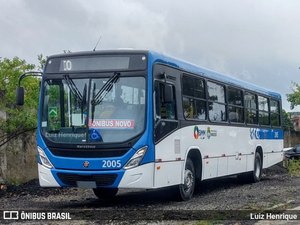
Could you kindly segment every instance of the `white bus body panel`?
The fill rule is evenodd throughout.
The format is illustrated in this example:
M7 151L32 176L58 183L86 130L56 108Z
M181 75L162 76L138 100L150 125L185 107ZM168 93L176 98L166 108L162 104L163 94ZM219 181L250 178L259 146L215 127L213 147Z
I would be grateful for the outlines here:
M155 188L157 188L175 185L183 183L182 182L182 174L184 163L184 161L174 161L170 162L166 162L156 163L155 166Z
M153 182L154 184L154 178L153 180L154 174L154 163L149 163L130 169L126 170L118 186L118 188L149 188L149 189L154 187Z
M41 187L59 187L61 187L60 186L55 179L52 174L50 169L49 169L38 163L39 182L39 183Z
M189 150L192 149L199 149L202 157L202 180L235 174L251 171L254 169L254 157L257 147L261 147L263 152L263 168L269 167L283 160L283 139L261 139L251 138L250 131L251 128L243 127L222 126L204 125L194 125L179 129L157 143L155 147L155 158L160 164L161 171L155 170L155 188L167 185L173 185L183 183L184 163ZM196 136L194 130L196 126L200 135ZM176 177L181 178L180 183ZM181 158L180 162L176 161ZM182 171L179 173L179 168ZM171 175L175 178L170 178Z
M201 155L200 161L202 162L202 180L230 175L251 171L254 169L254 157L257 147L261 147L263 151L263 168L267 168L283 160L283 139L250 139L250 128L240 127L202 125L193 125L176 130L156 144L155 149L155 162L146 164L130 169L126 170L117 188L144 188L148 189L165 187L184 183L184 171L187 155L191 149L197 149ZM50 169L38 164L39 178L40 185L43 187L60 187L52 174ZM200 131L198 136L194 133L195 126Z

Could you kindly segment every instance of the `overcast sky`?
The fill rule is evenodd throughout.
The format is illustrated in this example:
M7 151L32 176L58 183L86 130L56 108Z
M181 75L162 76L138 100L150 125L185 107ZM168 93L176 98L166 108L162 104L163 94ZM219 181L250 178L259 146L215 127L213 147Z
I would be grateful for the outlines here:
M63 52L63 50L78 51L92 50L97 42L98 36L102 36L98 49L132 48L137 49L152 49L190 62L195 64L245 80L281 93L283 100L283 108L289 111L289 104L286 100L286 94L291 92L291 81L300 82L300 0L188 0L184 1L164 0L32 0L0 0L0 57L10 58L17 56L31 63L37 63L37 55L41 53L46 56Z

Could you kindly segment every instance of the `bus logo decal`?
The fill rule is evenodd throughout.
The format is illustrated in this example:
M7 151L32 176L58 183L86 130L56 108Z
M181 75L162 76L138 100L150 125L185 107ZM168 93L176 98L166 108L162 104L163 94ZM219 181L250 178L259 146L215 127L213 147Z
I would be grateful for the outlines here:
M205 139L206 133L206 131L204 130L199 129L196 125L194 128L194 138L196 139L200 139L198 138L202 139Z
M194 128L194 138L197 139L199 138L199 129L196 125Z
M89 166L89 162L88 161L84 161L83 166L86 168L90 167Z
M215 130L213 130L209 127L207 127L207 132L206 130L207 136L207 138L210 139L210 137L216 137L217 135L217 131Z

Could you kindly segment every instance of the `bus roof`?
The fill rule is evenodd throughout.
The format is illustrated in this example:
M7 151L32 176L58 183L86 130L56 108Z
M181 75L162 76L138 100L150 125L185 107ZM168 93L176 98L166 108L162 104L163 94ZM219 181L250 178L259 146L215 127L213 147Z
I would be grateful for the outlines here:
M149 51L150 56L151 55L153 64L154 63L160 63L168 65L179 69L188 72L195 74L198 74L206 78L209 78L226 84L245 89L251 91L263 94L264 95L272 97L276 99L281 100L281 96L280 94L273 91L256 85L245 81L240 80L224 74L220 73L201 67L192 64L181 60L158 53L154 51Z
M206 78L212 79L223 83L255 92L281 100L281 95L278 93L273 91L239 79L220 73L189 63L183 60L177 59L154 51L148 50L136 50L122 49L120 50L111 50L89 51L84 51L80 52L68 53L61 54L49 56L48 60L49 59L58 57L79 56L86 55L109 54L117 54L115 53L124 54L130 54L134 53L141 54L149 54L152 63L160 63L165 64L178 69L191 73L200 75Z
M57 54L49 56L48 59L54 58L79 56L96 55L105 54L109 55L110 54L147 54L150 52L147 50L138 50L124 49L120 49L118 50L105 50L87 51L69 52L65 53Z

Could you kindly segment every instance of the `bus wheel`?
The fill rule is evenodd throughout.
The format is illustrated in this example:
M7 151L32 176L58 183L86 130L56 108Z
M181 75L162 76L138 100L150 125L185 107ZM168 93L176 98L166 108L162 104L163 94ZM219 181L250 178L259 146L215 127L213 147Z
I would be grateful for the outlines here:
M255 183L260 181L262 173L262 160L261 156L257 151L255 154L254 163L254 167L253 171L238 175L238 179L243 183Z
M178 194L179 200L186 201L191 199L193 195L195 187L195 183L196 179L195 178L195 172L193 163L191 159L189 157L186 162L185 170L184 175L184 184L179 185L179 190L178 188L179 193Z
M255 155L254 165L253 176L251 181L254 182L259 182L261 178L262 172L262 161L261 156L257 151Z
M94 194L100 199L107 200L111 199L115 197L118 191L118 188L95 188L97 189L93 189Z

